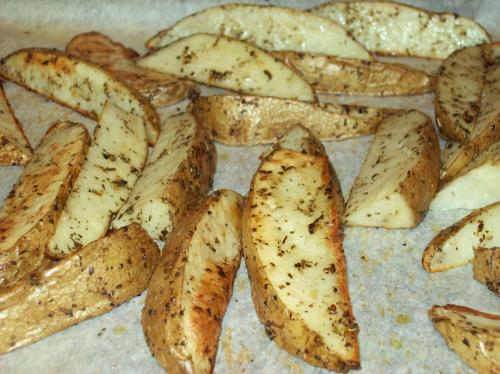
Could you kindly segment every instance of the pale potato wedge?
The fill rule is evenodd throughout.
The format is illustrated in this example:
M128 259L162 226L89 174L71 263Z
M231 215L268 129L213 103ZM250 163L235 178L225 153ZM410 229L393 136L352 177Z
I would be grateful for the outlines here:
M338 140L353 137L367 135L375 132L379 123L385 118L398 110L350 105L344 105L317 103L308 103L296 100L254 96L223 95L225 96L200 96L194 99L189 109L198 122L202 124L211 131L215 140L228 145L252 145L272 142L280 135L284 134L295 125L300 124L312 131L315 136L323 140Z
M457 353L464 361L468 365L480 374L492 374L500 372L500 316L483 312L462 306L448 304L444 306L435 305L429 310L428 315L437 331L442 335L450 349Z
M116 78L128 84L150 101L156 107L160 107L174 104L197 93L198 89L196 84L188 80L180 79L172 75L159 73L139 67L135 64L135 60L139 57L138 53L132 49L126 47L122 44L112 40L106 35L96 32L87 32L76 35L66 46L66 52L70 54L95 63L101 66Z
M2 81L0 81L0 165L25 165L31 158L33 153L28 140L8 101L4 91Z
M134 222L141 224L154 239L165 240L172 229L179 221L187 206L205 195L211 186L215 172L216 164L216 150L209 133L202 125L197 125L192 115L187 113L183 113L169 118L163 126L158 141L151 154L145 169L135 185L128 199L118 213L112 224L116 229Z
M450 140L466 144L477 119L479 112L481 94L483 90L485 77L487 69L486 61L483 57L482 48L479 46L472 46L455 51L442 62L437 76L435 98L435 105L436 121L443 136Z
M441 188L431 202L430 209L437 210L464 209L476 209L500 200L500 141L493 144L481 153L455 176L452 180Z
M292 51L270 52L275 57L283 61L289 66L300 72L317 93L348 95L379 96L410 95L427 93L434 91L434 77L421 71L402 64L389 63L356 59L341 58L329 55L296 52Z
M407 112L396 114L387 118L380 124L371 147L350 192L344 220L347 225L356 226L394 228L411 228L417 226L423 218L437 190L439 183L440 161L440 150L437 136L430 118L422 112L412 110Z
M114 78L99 66L57 50L36 48L18 50L0 60L0 77L13 82L61 104L69 107L80 113L93 119L97 119L106 101L110 101L124 110L132 113L142 118L145 123L150 144L154 144L159 133L159 117L151 103L124 83Z
M317 156L326 156L326 151L322 143L314 136L310 130L301 125L296 125L292 127L285 133L279 136L269 151L263 158L278 148L283 148L295 151L296 152L304 153Z
M24 276L38 267L43 260L46 243L55 230L56 224L67 197L83 163L90 141L87 130L81 125L68 122L62 122L54 125L48 130L41 142L35 150L32 158L26 165L18 181L7 197L0 210L0 287L7 286L14 283Z
M123 205L131 192L146 162L148 155L148 145L144 123L141 118L124 111L107 100L104 106L96 127L93 141L79 175L76 180L57 223L55 232L48 242L46 253L53 258L62 258L106 234L111 220Z
M265 50L291 50L303 52L321 53L344 57L368 60L372 59L370 53L347 33L345 29L328 19L296 9L273 6L265 6L253 4L226 4L205 9L199 12L184 18L168 29L161 31L146 43L146 48L157 48L173 43L179 39L200 33L213 34L236 38L247 42Z
M156 359L169 373L213 373L222 320L231 296L233 283L241 258L241 206L244 198L237 193L229 190L218 190L194 207L175 228L163 250L159 265L150 282L145 304L142 313L142 324L147 344Z
M93 317L106 313L140 293L145 289L158 261L159 250L155 243L139 225L134 224L119 230L110 231L105 237L91 243L77 252L58 262L45 261L44 265L36 271L28 275L11 287L0 290L0 353L8 352L33 343L50 335Z
M153 51L137 61L139 66L160 72L172 74L182 78L187 78L211 86L219 87L242 93L263 96L279 97L309 101L317 101L314 91L302 77L283 63L256 47L238 40L226 37L206 34L197 34L176 41L169 45Z
M359 351L357 339L357 326L352 312L347 285L346 266L342 246L342 228L339 204L343 199L337 180L327 156L302 153L302 141L281 139L281 145L264 158L252 181L243 214L243 246L245 259L252 289L252 297L258 316L270 338L282 348L310 364L338 371L344 371L359 367ZM301 151L290 150L287 146Z
M424 251L422 259L422 264L424 269L429 272L438 272L447 270L465 265L472 261L474 257L474 248L481 247L489 248L493 247L500 246L500 201L477 210L451 226L441 231L427 246Z
M479 24L471 19L451 13L437 13L411 6L394 2L382 1L353 1L351 2L332 2L320 5L310 10L314 13L329 18L346 28L354 37L358 41L370 51L385 55L410 56L440 59L444 59L456 50L468 46L477 45L489 42L490 38L486 30Z
M473 269L474 277L477 281L484 284L493 292L498 296L500 296L500 247L486 248L479 247L474 249Z

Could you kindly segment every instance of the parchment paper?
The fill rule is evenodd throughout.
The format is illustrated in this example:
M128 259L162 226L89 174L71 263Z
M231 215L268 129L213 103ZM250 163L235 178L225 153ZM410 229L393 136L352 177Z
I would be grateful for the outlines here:
M431 212L416 230L395 230L346 228L344 244L349 276L349 287L355 315L360 328L361 373L468 373L472 372L446 345L427 318L427 311L432 304L456 303L495 313L500 313L498 299L482 285L473 280L470 266L438 274L427 274L421 267L421 256L424 247L438 231L465 215L467 211L455 211L444 214ZM116 40L144 52L143 44L147 38L184 16L220 1L163 1L157 0L125 1L3 0L0 4L0 55L5 55L19 48L35 46L63 48L73 35L83 31L96 30L106 33ZM20 350L0 356L0 373L161 373L162 369L152 357L144 340L140 323L140 313L144 300L144 294L109 313L80 324ZM320 373L325 371L308 365L278 348L266 335L256 316L251 299L246 269L243 262L235 282L233 296L224 320L215 369L215 373ZM93 121L6 82L7 94L34 147L51 123L62 118L80 121L92 129ZM227 187L246 195L251 178L259 163L259 154L268 147L231 147L217 145L218 163L214 188ZM422 0L405 2L439 11L450 11L473 17L484 25L495 40L499 38L500 1L496 0L473 1L459 0L441 1ZM325 143L330 158L338 174L346 197L365 156L372 138L365 138ZM358 98L322 97L327 101L356 103L390 107L417 108L433 115L432 94L411 97L378 99ZM0 167L0 202L4 199L21 172L19 167ZM321 1L278 1L273 3L304 8L317 4ZM411 60L411 64L433 71L439 65L435 61Z

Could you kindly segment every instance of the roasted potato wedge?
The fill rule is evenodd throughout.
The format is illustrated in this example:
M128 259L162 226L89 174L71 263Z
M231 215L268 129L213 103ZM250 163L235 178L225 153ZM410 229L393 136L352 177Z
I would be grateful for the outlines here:
M367 60L371 60L371 55L342 28L334 22L310 13L294 9L281 7L250 4L226 4L205 9L182 19L170 28L160 32L146 43L147 48L157 48L173 43L179 39L200 33L214 34L241 39L265 50L291 50L303 52L323 53L343 57L357 58Z
M50 239L47 246L47 254L54 258L62 258L106 234L111 220L127 199L146 162L148 154L148 145L144 123L141 118L124 111L107 100L99 119L94 134L93 143L90 148L85 162L68 198L56 226L54 234Z
M244 42L231 38L206 34L197 34L176 41L165 47L155 50L138 60L139 66L163 73L168 73L183 78L187 78L211 86L219 87L242 93L263 96L279 97L309 101L317 101L314 91L302 77L283 63L274 58L262 50Z
M135 185L127 201L121 208L112 224L116 228L124 226L134 222L141 224L154 239L164 240L178 222L187 206L205 195L211 186L215 172L216 164L216 150L209 132L202 126L197 124L191 114L185 113L168 118L164 125L157 143L151 154L145 169Z
M450 182L444 185L436 195L431 204L429 209L438 210L461 209L476 209L500 200L500 141L491 146L480 154L477 158L472 161Z
M484 284L493 292L498 296L500 296L500 247L486 248L479 247L474 249L473 269L474 277L477 281Z
M159 133L159 117L149 101L122 82L114 78L106 71L99 66L57 50L36 48L18 50L0 60L0 77L11 81L48 98L73 109L80 113L93 119L97 119L106 101L110 101L124 110L132 113L142 118L145 123L149 142L153 145Z
M280 135L284 134L295 125L300 124L309 129L319 138L323 140L337 140L374 133L379 123L389 115L398 111L390 109L362 107L364 106L309 103L296 100L254 96L245 96L226 95L222 96L199 96L193 100L190 109L197 122L202 124L211 131L215 140L228 145L252 145L272 142Z
M422 71L400 64L342 58L334 56L290 51L280 51L270 53L302 74L306 80L314 89L318 93L349 95L381 96L422 94L434 91L434 77Z
M43 260L46 243L55 230L56 224L67 197L83 163L90 142L87 130L81 125L68 122L62 122L54 125L48 130L41 142L35 150L33 157L26 165L20 178L7 197L0 211L0 287L7 286L14 283L24 276L38 267Z
M331 19L346 28L354 37L358 41L370 51L385 55L410 56L440 59L444 59L457 49L468 46L477 45L489 42L490 38L486 30L476 22L471 19L451 13L437 13L395 2L381 1L355 1L351 2L332 2L320 5L312 9L311 12Z
M243 199L239 194L228 190L218 190L192 209L174 229L163 251L158 267L151 280L142 314L142 324L147 343L158 362L170 373L211 373L214 367L218 341L221 330L221 323L231 296L233 283L241 258L241 207Z
M463 306L453 305L439 306L435 305L429 310L428 315L435 327L445 340L450 349L456 352L464 361L468 365L480 374L492 374L500 372L500 316L492 314L486 313Z
M28 140L25 135L23 129L14 114L5 94L1 80L0 83L0 165L25 165L33 155L32 150Z
M198 89L196 84L188 80L183 80L169 74L165 74L154 72L150 70L138 67L134 61L140 56L135 50L125 47L122 43L115 42L105 35L97 32L87 32L76 35L66 46L66 52L70 54L93 62L101 66L117 79L127 83L151 102L156 107L160 107L174 104L197 93Z
M342 246L341 203L343 199L337 179L326 155L317 155L318 147L302 147L308 140L298 141L293 129L290 135L296 139L283 138L280 145L264 158L252 181L251 188L245 204L243 219L243 242L244 254L252 289L252 297L258 315L268 335L283 349L313 365L337 371L344 371L359 367L359 352L357 338L357 326L352 312L347 285L346 268ZM311 148L315 154L301 153ZM284 148L289 146L297 150Z
M351 190L347 204L344 220L347 225L356 226L394 228L412 228L419 224L427 211L429 205L437 190L439 183L440 161L440 150L437 136L430 118L422 112L413 110L393 115L384 120L379 126L372 145Z
M468 264L474 258L474 248L480 247L484 247L488 248L500 246L500 201L477 210L467 216L453 225L441 231L427 246L424 251L422 261L423 268L429 272L439 272L462 266Z
M500 42L494 42L492 43L486 44L482 46L483 50L483 54L487 61L492 65L500 63Z
M30 274L11 287L0 290L0 353L11 351L33 343L50 335L93 317L106 313L145 290L156 266L159 255L159 250L155 243L139 225L134 224L119 230L109 232L105 237L91 243L79 251L58 262L45 262L42 268Z

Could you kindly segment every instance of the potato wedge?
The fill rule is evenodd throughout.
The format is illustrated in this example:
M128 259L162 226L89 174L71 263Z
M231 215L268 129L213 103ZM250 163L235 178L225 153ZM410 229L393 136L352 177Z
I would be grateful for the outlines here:
M347 204L344 220L347 225L356 226L394 228L412 228L419 224L427 211L429 205L437 190L439 183L440 161L440 150L437 136L430 118L422 112L413 110L399 114L396 114L386 119L380 124L371 147L351 190Z
M434 91L434 77L422 71L400 64L342 58L328 55L305 53L290 51L279 51L270 53L289 66L300 72L317 93L348 95L381 96L422 94Z
M215 140L228 145L252 145L273 142L277 136L285 134L293 125L300 124L309 129L319 138L323 140L337 140L374 133L379 123L389 115L397 112L397 110L349 105L310 103L287 99L253 96L245 96L225 95L223 96L199 96L193 100L189 109L198 122L202 124L211 131Z
M7 286L14 283L24 276L38 267L42 261L46 244L55 229L56 224L72 185L79 172L90 142L87 130L81 125L68 122L62 122L54 125L48 130L40 144L35 150L33 157L26 165L20 178L7 197L0 211L0 287Z
M15 116L5 94L1 80L0 82L0 165L25 165L31 158L33 153L30 145L19 122Z
M459 174L462 169L469 163L472 158L472 151L470 147L466 144L450 141L445 146L441 155L442 166L441 175L441 184L445 185L444 184L448 182L454 177Z
M477 281L484 284L493 292L498 296L500 296L500 247L486 248L479 247L474 249L473 269L474 277Z
M139 225L134 224L119 230L109 232L105 237L91 243L72 255L58 262L46 262L43 267L30 274L11 287L0 290L0 353L8 352L33 343L50 335L93 317L106 313L145 290L158 261L159 250L155 243Z
M466 144L476 121L479 111L481 95L483 90L485 77L487 69L486 61L483 57L482 48L478 46L474 46L461 49L454 52L443 61L438 72L436 84L435 105L436 121L443 136L450 140Z
M483 312L462 306L448 304L444 306L435 305L429 310L428 315L434 326L443 337L450 349L456 352L464 361L468 365L480 374L491 374L500 372L500 316Z
M424 251L422 259L422 264L424 269L429 272L438 272L447 270L465 265L472 261L474 256L474 248L481 247L489 248L493 247L500 246L500 201L477 210L451 226L441 231L427 246Z
M337 371L344 371L359 367L359 352L357 338L357 326L353 315L348 293L345 261L343 253L341 215L338 202L343 200L338 182L326 155L318 156L283 148L293 143L292 149L302 142L283 139L281 145L264 158L252 181L251 188L245 204L243 219L243 245L245 259L251 283L253 301L258 315L267 333L281 348L313 365Z
M500 63L500 42L491 42L493 43L486 44L482 46L483 50L483 54L487 61L492 65Z
M87 32L76 35L66 46L66 52L70 54L95 63L101 66L117 79L127 83L147 99L156 107L160 107L174 104L197 93L198 89L196 84L188 80L182 80L172 75L159 73L136 66L135 61L140 55L132 49L126 47L120 43L115 42L105 35L97 32Z
M62 211L53 236L48 241L46 253L53 258L62 258L106 234L111 220L127 199L146 162L148 155L148 145L144 123L141 118L124 111L107 100L104 106L94 133L93 143L90 148L85 162Z
M225 37L206 34L197 34L176 41L165 47L155 50L138 60L139 66L160 72L172 74L182 78L187 78L211 86L219 87L242 93L263 96L281 97L306 101L317 101L314 91L300 75L262 50L241 41Z
M147 344L156 359L169 373L212 373L217 351L217 345L221 330L221 323L231 296L233 283L241 258L241 207L244 197L230 190L219 190L201 202L190 212L185 215L182 221L174 230L163 250L159 265L151 280L142 314L142 324Z
M164 125L157 143L151 154L145 169L135 185L127 201L122 207L112 223L113 227L118 228L134 222L141 224L154 239L165 240L172 229L178 222L187 206L205 195L211 186L215 172L216 164L216 150L209 133L203 126L197 124L191 114L185 113L168 118Z
M468 46L477 45L489 42L490 38L486 30L479 24L471 19L451 13L437 13L415 7L394 2L382 1L356 1L354 2L332 2L320 5L312 9L311 12L331 19L346 28L354 37L358 41L370 51L385 55L425 57L426 58L444 59L457 49Z
M57 50L36 48L18 50L0 60L0 77L13 82L27 88L93 119L97 119L106 101L110 101L124 110L132 113L142 118L145 123L150 144L154 144L159 133L159 117L152 105L146 99L122 82L114 78L107 72L100 67L92 63L84 61Z
M343 57L357 58L367 60L372 59L371 55L342 28L338 24L322 17L299 10L282 7L251 4L226 4L205 9L182 19L170 28L159 32L145 44L147 48L158 48L172 43L182 38L201 33L221 35L240 39L265 50L292 50L302 52L323 53Z
M500 200L500 141L491 146L480 154L477 158L472 161L453 179L442 187L431 202L430 209L437 210L464 209L477 209L486 205Z

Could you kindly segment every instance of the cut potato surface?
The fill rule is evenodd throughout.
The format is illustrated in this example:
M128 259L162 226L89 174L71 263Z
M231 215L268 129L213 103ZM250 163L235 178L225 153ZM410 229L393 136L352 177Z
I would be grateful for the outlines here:
M238 40L225 37L205 34L197 34L176 41L165 47L153 51L138 61L137 65L160 72L172 74L182 78L187 78L211 86L219 87L242 93L264 96L279 97L310 101L316 101L315 92L300 75L262 50Z
M342 58L328 55L294 52L290 50L280 52L272 52L271 54L302 74L308 83L319 93L349 95L380 96L422 94L434 91L434 77L429 75L422 71L400 64Z
M359 354L357 338L357 326L352 312L347 285L346 268L342 245L341 213L338 202L344 200L327 156L303 153L282 147L301 149L302 142L292 139L283 139L281 145L264 158L252 181L251 188L245 204L243 219L243 238L244 254L250 279L253 300L257 313L269 336L282 348L311 364L332 370L343 371L359 367Z
M465 362L468 365L480 374L491 374L500 372L500 316L483 312L462 306L454 305L439 306L435 305L429 310L428 315L434 326L443 337L450 349L456 352Z
M124 226L134 222L141 224L154 239L165 240L173 227L179 220L187 206L194 201L204 196L211 186L216 166L216 151L209 133L205 128L197 124L191 114L180 114L169 118L163 126L161 133L144 170L134 187L128 199L120 210L112 224L116 228Z
M55 232L48 243L47 252L50 256L58 258L66 256L93 241L105 235L112 218L126 201L145 164L148 154L148 146L145 127L141 118L126 112L108 101L104 106L103 110L94 133L93 143L89 150L86 160L69 196L63 211L57 224Z
M190 109L196 120L211 131L215 140L228 145L252 145L273 142L277 136L285 134L295 125L299 124L307 128L317 137L323 140L337 140L374 133L382 120L397 110L349 105L314 103L308 103L295 100L265 97L249 96L226 95L224 96L200 96L193 100Z
M447 270L465 265L472 261L474 257L474 248L481 247L489 248L500 246L500 202L486 206L473 212L453 225L441 231L428 245L424 251L422 260L423 268L429 272L438 272Z
M380 124L371 147L351 190L347 204L344 219L347 225L357 226L395 228L412 228L419 224L426 212L439 184L440 160L440 152L438 139L430 118L422 112L413 110L407 112L390 116Z
M30 145L19 122L15 116L5 94L1 80L0 82L0 165L24 165L32 156L32 150Z
M105 35L97 32L89 32L76 35L66 46L66 51L70 54L93 62L101 66L108 71L116 78L125 82L131 86L151 102L155 107L159 107L173 104L186 98L198 92L196 84L190 81L180 79L172 75L159 73L139 67L135 64L135 60L139 57L138 53L132 49L126 47L120 43L115 42Z
M327 19L313 14L290 8L249 4L226 4L226 5L211 7L184 18L170 28L160 32L146 43L147 48L157 48L173 43L179 39L200 33L214 34L237 38L266 50L288 50L328 54L337 56L371 60L370 54L339 25Z
M142 118L145 123L149 142L153 145L159 133L159 120L158 115L152 106L147 100L120 81L115 79L107 72L98 66L57 50L36 48L19 50L0 60L0 77L9 80L59 103L65 105L90 118L97 119L106 101L110 101L124 110L132 113Z
M310 10L314 13L329 18L346 28L354 37L358 41L370 51L385 55L410 56L444 59L456 50L468 46L477 45L489 42L490 37L483 27L471 19L450 13L437 13L399 3L384 1L355 1L351 2L334 2L323 4Z
M0 291L0 353L11 351L33 343L50 335L93 317L106 313L140 293L146 288L157 263L159 251L155 243L139 225L131 225L122 229L110 232L104 237L84 247L79 251L58 262L46 261L42 267L21 280L13 286Z
M500 296L500 247L486 248L479 247L474 249L473 269L474 277L477 281L484 284L493 292L498 296Z
M52 234L72 185L79 172L90 142L87 130L81 125L68 122L61 122L50 128L35 151L32 158L26 165L20 178L7 197L0 211L0 286L10 285L38 267L41 263L43 258L46 244Z
M241 207L243 200L242 196L230 190L219 190L193 208L173 231L163 251L159 265L151 280L142 314L142 324L147 343L157 361L170 373L212 373L214 367L218 341L221 330L221 323L231 296L233 283L241 259Z

